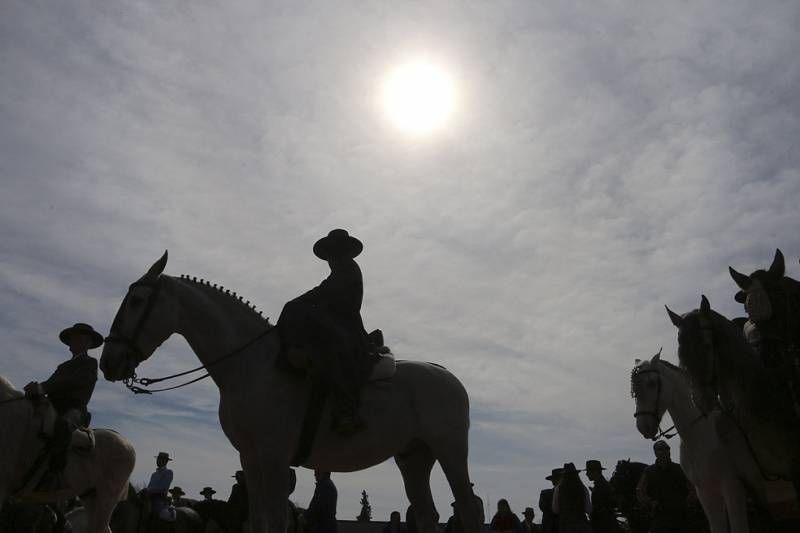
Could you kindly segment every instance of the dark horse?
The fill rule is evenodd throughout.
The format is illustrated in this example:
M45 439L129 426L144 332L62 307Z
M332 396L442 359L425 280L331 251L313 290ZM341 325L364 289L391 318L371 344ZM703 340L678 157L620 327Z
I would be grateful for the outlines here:
M616 503L627 526L627 530L633 533L647 533L651 522L649 511L638 502L636 495L636 489L640 479L647 465L627 459L618 461L613 474L610 479Z

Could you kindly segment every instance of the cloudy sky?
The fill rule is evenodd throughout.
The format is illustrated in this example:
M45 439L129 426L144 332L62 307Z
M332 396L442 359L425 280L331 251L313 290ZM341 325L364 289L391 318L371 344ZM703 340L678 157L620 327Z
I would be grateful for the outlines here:
M381 327L398 357L439 362L461 378L472 398L471 469L478 493L489 503L506 496L516 512L536 502L547 472L565 461L651 459L650 446L635 430L627 378L634 359L664 348L665 357L675 360L675 332L662 307L685 311L698 306L701 291L727 316L740 314L727 264L746 272L768 265L777 246L786 252L789 274L800 277L800 146L800 7L795 1L605 2L288 2L48 2L6 0L0 4L0 331L3 342L0 373L19 385L46 378L67 353L57 339L58 330L83 320L106 332L128 284L169 248L168 273L199 275L237 290L275 318L284 302L322 280L328 268L310 253L314 241L333 227L345 227L362 240L366 295L362 313L368 328ZM193 493L210 484L226 497L239 460L217 425L217 390L207 383L160 396L133 398L121 385L100 381L91 405L96 425L115 427L134 442L139 457L133 481L144 482L160 449L174 455L175 482ZM438 64L452 79L457 101L450 120L432 135L411 135L389 122L378 95L388 72L409 60ZM369 491L376 520L406 505L399 473L391 462L360 473L337 475L340 519L357 515L360 490ZM158 375L196 364L184 340L175 337L141 368L140 375ZM437 507L446 518L451 498L438 468L433 479ZM314 490L311 472L301 471L295 497L304 506Z

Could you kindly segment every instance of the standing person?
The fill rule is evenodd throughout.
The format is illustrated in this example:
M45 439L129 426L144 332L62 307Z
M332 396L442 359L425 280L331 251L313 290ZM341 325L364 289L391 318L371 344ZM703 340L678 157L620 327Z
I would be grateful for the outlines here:
M474 483L470 483L470 485L473 489L473 493L476 505L478 509L478 514L479 522L481 526L485 526L485 514L484 503L482 499L474 491Z
M511 511L509 503L506 499L500 499L497 503L497 511L492 520L489 529L490 532L505 533L521 533L521 525L520 521L515 514Z
M593 533L588 517L592 511L589 492L578 476L578 472L573 463L565 463L561 480L554 490L553 501L553 511L559 516L559 533Z
M310 533L337 533L336 511L338 495L337 490L330 477L330 472L317 471L315 473L316 484L315 491L307 511L309 517L310 527Z
M159 452L156 458L157 469L152 474L146 490L151 502L151 514L164 520L172 521L174 520L169 511L169 504L167 495L173 480L173 472L166 467L168 462L172 460L167 452Z
M553 512L553 498L554 488L541 490L539 501L539 507L542 514L542 529L543 533L559 533L558 524L558 518L557 514ZM552 470L551 474L545 478L550 481L553 487L557 486L561 479L563 472L563 468L557 468Z
M388 524L383 528L383 533L407 533L406 527L401 523L401 514L397 511L393 511L390 515L390 519Z
M453 512L452 516L448 520L445 527L445 533L464 533L463 526L459 515L457 509L455 502L452 502L451 505Z
M414 513L413 505L409 505L406 511L405 520L406 518L406 527L407 533L417 533L416 520Z
M671 461L670 448L666 441L660 440L654 444L653 448L656 459L655 464L648 466L645 470L637 487L637 496L642 504L648 506L652 511L651 533L677 533L687 531L687 500L689 495L690 485L680 466Z
M533 522L535 515L535 510L531 507L526 507L522 514L524 518L522 522L522 533L541 533L542 531L541 526Z
M190 506L191 502L184 497L185 493L180 486L176 486L168 490L171 497L171 502L174 507L183 507Z
M35 398L46 395L57 414L51 446L51 454L49 464L49 479L56 480L60 475L66 465L71 435L75 429L88 426L90 417L87 407L93 393L97 379L98 362L88 355L88 350L96 348L103 344L103 337L89 325L84 323L77 323L59 333L59 339L70 348L71 358L59 365L54 372L45 382L30 382L23 388L27 397Z
M616 512L612 489L610 484L603 475L603 470L605 470L600 461L596 460L586 460L586 474L588 479L594 483L591 492L591 499L592 509L590 522L595 533L617 533L619 530L616 518Z
M243 525L247 519L249 511L249 503L245 476L243 470L237 470L234 475L235 482L231 489L231 493L228 500L228 505L229 527L232 533L241 533Z

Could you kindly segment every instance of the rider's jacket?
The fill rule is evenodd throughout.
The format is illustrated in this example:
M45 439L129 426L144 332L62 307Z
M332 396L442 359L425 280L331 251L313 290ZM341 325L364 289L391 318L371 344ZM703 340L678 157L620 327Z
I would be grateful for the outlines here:
M71 409L78 409L85 412L92 395L97 379L97 373L98 365L97 360L84 353L60 364L52 375L46 381L41 383L42 389L48 397L51 403L58 413L61 414Z
M363 297L363 276L358 264L352 259L347 258L329 262L331 269L331 274L316 287L298 297L303 301L314 304L354 329L359 329L363 332L363 325L360 313Z

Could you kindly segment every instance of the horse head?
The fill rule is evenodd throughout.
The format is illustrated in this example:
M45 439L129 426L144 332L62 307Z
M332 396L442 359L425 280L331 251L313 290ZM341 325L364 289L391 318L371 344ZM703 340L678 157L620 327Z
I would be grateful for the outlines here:
M114 381L128 379L134 376L136 367L145 360L176 330L178 311L173 299L165 288L162 273L167 263L168 255L166 250L162 257L154 263L142 277L130 285L112 324L110 333L106 340L100 361L100 368L107 380Z
M766 322L772 318L774 312L780 312L779 300L784 296L784 287L782 282L785 274L785 260L781 251L777 248L772 263L767 270L759 269L748 275L742 274L729 266L729 273L740 289L734 297L737 302L744 304L748 316L753 322L760 323Z
M681 367L687 371L693 403L702 413L707 414L717 407L718 403L719 378L718 361L714 341L714 326L715 316L706 297L702 295L700 308L680 316L666 307L671 322L678 328L678 354Z
M637 428L644 438L653 439L659 432L659 426L668 405L670 405L672 392L662 378L659 366L661 350L649 360L637 360L631 374L631 395L635 401L636 410L634 415Z

